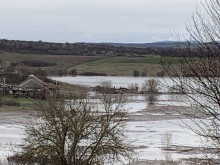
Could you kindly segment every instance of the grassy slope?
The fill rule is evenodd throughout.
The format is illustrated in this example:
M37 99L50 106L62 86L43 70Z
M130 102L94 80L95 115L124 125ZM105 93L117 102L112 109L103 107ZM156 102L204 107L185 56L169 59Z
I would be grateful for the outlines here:
M47 70L54 69L64 68L66 69L70 68L87 61L91 61L99 59L104 57L98 56L80 56L62 55L44 55L38 54L40 55L32 54L26 54L8 53L2 53L4 54L0 54L0 60L4 61L8 61L11 63L20 62L26 60L39 60L48 62L57 63L57 65L55 66L44 67L44 69L49 69Z
M160 56L156 56L134 57L115 57L93 56L82 56L60 55L43 55L25 54L9 53L0 54L0 60L4 61L8 61L12 63L21 61L26 60L38 60L56 63L58 64L55 66L43 67L42 69L46 69L50 75L54 70L59 69L67 69L76 68L78 73L86 72L90 72L103 73L108 75L121 76L132 76L134 70L138 70L140 72L146 72L148 76L156 76L156 73L161 71L162 67L161 66L161 58L166 64L169 60L177 64L176 58L168 57L162 59Z
M114 57L102 59L94 61L86 62L76 66L76 68L79 73L86 72L90 71L88 72L104 73L110 75L119 76L117 75L126 76L132 76L134 70L138 70L140 72L146 72L148 76L156 76L156 73L161 71L162 69L161 63L167 63L172 61L174 63L178 63L178 59L169 57L163 58L159 56L150 56L146 57Z

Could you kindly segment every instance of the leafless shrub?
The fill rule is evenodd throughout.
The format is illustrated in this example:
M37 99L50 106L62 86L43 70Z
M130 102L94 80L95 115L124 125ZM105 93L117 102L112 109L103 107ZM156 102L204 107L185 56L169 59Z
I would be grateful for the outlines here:
M136 70L134 70L133 73L133 77L139 77L140 76L140 72Z
M160 71L155 74L159 77L164 77L166 72L163 70Z
M99 82L100 86L104 88L112 88L112 83L109 79L109 81L103 81Z
M130 83L128 86L128 89L135 91L139 90L138 89L138 84L134 83Z
M174 161L172 157L172 154L170 152L166 152L164 153L165 157L165 160L163 161L161 161L160 165L180 165L180 162L178 161Z
M162 143L167 149L171 147L173 141L171 132L167 132L169 131L165 132L166 133L162 136L161 141Z
M98 83L100 84L99 85L95 87L95 90L103 94L103 93L110 94L114 93L115 91L112 87L112 82L110 81L102 81Z
M159 88L158 90L159 82L155 79L148 79L150 80L146 80L142 86L142 90L150 93L158 93Z
M149 106L155 105L158 99L157 100L157 95L155 94L149 94L147 95L146 96L146 100Z
M124 127L125 121L124 114L125 110L123 105L125 100L123 95L114 95L103 93L103 97L100 101L103 108L98 108L93 104L91 100L78 98L74 98L68 101L61 99L48 99L48 102L41 103L39 106L39 110L41 110L40 119L26 126L26 132L27 136L24 140L25 144L22 151L16 155L8 159L15 162L20 162L28 164L34 163L41 164L66 165L87 165L102 164L107 161L112 164L113 164L124 159L129 159L131 155L131 148L128 144L124 142Z
M183 94L186 93L190 93L189 89L183 84L181 85L182 84L179 84L171 86L168 88L168 92L173 93Z
M210 1L206 0L202 5L202 9L198 10L192 17L192 21L187 28L190 35L190 40L184 46L178 45L178 48L181 55L180 67L171 66L166 70L168 75L170 75L172 80L177 84L179 88L175 88L188 97L192 105L197 109L196 113L202 114L203 118L199 117L195 114L188 117L193 122L193 126L188 123L185 123L186 126L197 134L205 139L206 143L206 147L211 148L215 148L216 152L211 155L211 159L216 156L219 160L220 140L219 136L220 132L219 128L220 126L220 115L219 111L220 107L220 77L219 79L220 71L220 46L219 42L220 36L219 30L220 30L220 0L212 0ZM176 78L172 77L172 75L176 75Z

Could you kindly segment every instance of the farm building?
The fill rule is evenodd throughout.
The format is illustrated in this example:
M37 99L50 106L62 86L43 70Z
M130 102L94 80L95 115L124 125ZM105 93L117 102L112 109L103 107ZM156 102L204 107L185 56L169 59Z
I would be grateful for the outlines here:
M29 75L27 79L18 85L18 89L15 91L13 92L17 95L21 96L25 96L33 98L45 98L45 95L48 94L54 96L55 96L59 94L59 89L56 85L49 83L47 83L43 81L37 77L33 75Z

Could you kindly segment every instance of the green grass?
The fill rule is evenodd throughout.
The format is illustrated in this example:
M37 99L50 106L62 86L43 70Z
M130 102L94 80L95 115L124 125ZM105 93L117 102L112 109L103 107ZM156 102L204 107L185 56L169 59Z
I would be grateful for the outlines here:
M68 69L85 62L94 60L101 59L104 57L102 56L91 56L73 55L75 56L67 55L53 55L29 54L8 53L7 53L2 53L4 54L0 54L0 60L2 61L6 61L10 64L11 63L17 63L26 60L36 60L54 63L58 64L54 66L40 67L35 67L35 69L40 68L49 72L47 73L49 74L55 70L62 69ZM32 69L34 68L29 67L26 67L26 69Z
M104 63L130 63L128 64L133 63L150 64L159 64L171 62L174 63L178 63L180 59L181 58L167 57L154 56L151 56L147 57L117 57L107 58L99 60L91 61L83 63L82 65L89 65L91 66Z
M84 63L77 66L76 67L78 73L89 72L101 73L109 75L120 76L132 76L134 70L138 70L140 73L143 72L147 72L148 77L149 76L156 76L157 72L159 72L163 69L161 64L165 64L169 63L178 64L180 60L179 58L168 57L162 58L159 56L148 56L146 57L110 57L93 61L85 62Z
M130 63L158 63L158 59L156 58L145 58L137 57L139 58L129 57L115 57L111 58L107 58L99 60L87 62L86 62L81 65L86 65L93 66L98 64L109 63L127 63L125 64Z
M4 106L0 107L0 110L14 109L14 110L18 109L22 109L31 110L36 109L36 104L39 103L39 100L34 99L30 98L21 97L17 98L13 98L13 96L9 95L0 95L0 98L3 100L7 100L11 101L9 100L14 99L17 103L18 101L20 105L19 107L15 106Z
M146 71L148 76L155 76L157 72L161 72L161 63L169 63L171 62L175 64L179 64L179 58L165 57L161 58L161 56L151 55L141 57L127 56L108 57L100 56L84 56L80 55L76 56L58 55L42 55L26 54L8 53L4 53L0 55L0 60L5 61L12 63L20 62L27 59L32 60L39 60L58 64L55 66L51 66L40 68L46 71L49 75L57 74L57 70L62 69L71 70L72 68L76 68L78 73L87 72L93 72L105 74L109 75L122 76L132 76L134 70L138 70L139 72ZM29 68L32 69L34 68Z

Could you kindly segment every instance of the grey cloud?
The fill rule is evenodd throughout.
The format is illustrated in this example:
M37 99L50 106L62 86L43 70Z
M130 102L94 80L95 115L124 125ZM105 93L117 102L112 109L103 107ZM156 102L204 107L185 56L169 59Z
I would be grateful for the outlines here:
M67 41L72 42L82 41L103 42L149 42L157 40L165 40L171 37L170 30L171 29L175 28L185 34L185 22L192 14L196 7L196 0L62 0L7 0L9 1L0 0L0 19L1 23L0 30L0 38L21 39L30 40L34 39L35 40L62 41L63 42Z

